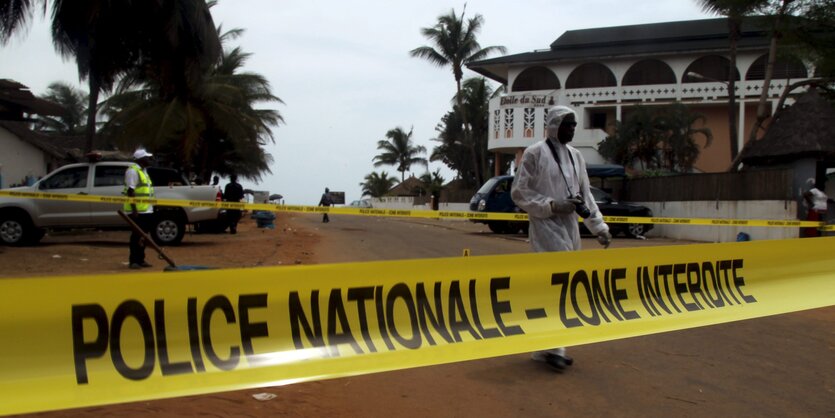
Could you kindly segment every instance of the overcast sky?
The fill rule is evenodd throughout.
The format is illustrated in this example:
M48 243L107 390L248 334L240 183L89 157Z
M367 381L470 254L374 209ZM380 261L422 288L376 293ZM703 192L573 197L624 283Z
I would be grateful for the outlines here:
M224 29L243 28L247 32L233 43L253 55L244 70L263 74L285 104L276 106L287 123L274 129L276 143L268 148L275 161L260 185L243 181L245 187L283 194L287 204L316 204L325 187L346 193L346 203L359 198L364 175L383 170L400 179L395 167L374 167L371 160L378 152L375 146L391 128L414 129L413 139L432 153L436 125L448 110L456 88L451 71L409 56L409 50L428 44L419 29L434 25L438 17L453 8L460 13L464 3L433 0L410 2L356 0L348 2L312 0L223 0L211 10L216 24L222 24ZM485 21L478 39L482 46L504 45L511 55L546 48L566 30L709 18L714 17L701 12L696 0L646 0L631 2L620 0L523 0L517 1L469 0L466 15L481 14ZM43 95L52 81L78 82L75 62L63 62L53 49L47 23L37 18L27 32L0 48L0 78L10 78L30 87L36 95ZM430 163L430 172L440 167L446 180L452 180L454 173L439 163ZM425 169L413 167L413 175L420 176ZM477 75L467 70L464 77Z

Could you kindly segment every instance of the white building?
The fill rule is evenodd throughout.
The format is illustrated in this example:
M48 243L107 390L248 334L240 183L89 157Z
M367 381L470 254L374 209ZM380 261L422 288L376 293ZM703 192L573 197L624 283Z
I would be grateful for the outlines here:
M692 111L706 116L705 126L710 128L714 136L713 143L707 148L701 138L701 154L695 165L696 170L707 172L725 171L730 163L728 91L726 82L730 69L727 19L722 18L566 31L547 49L483 60L469 64L469 68L504 85L506 93L490 101L490 131L488 149L498 153L516 154L518 160L523 149L544 137L544 120L548 107L555 104L572 106L577 112L578 128L572 145L580 149L589 164L606 162L597 152L597 145L613 131L614 121L623 120L631 107L638 103L646 105L669 104L677 101L687 104ZM736 68L738 112L738 149L742 149L756 117L756 109L763 83L770 39L765 18L751 18L744 22L738 48ZM769 105L773 107L788 84L808 78L815 72L811 65L792 58L778 58L768 93Z
M0 79L0 151L0 188L6 188L13 184L30 183L57 167L65 153L64 148L56 144L55 139L31 130L31 115L60 115L65 111L61 106L35 97L26 86L12 80Z

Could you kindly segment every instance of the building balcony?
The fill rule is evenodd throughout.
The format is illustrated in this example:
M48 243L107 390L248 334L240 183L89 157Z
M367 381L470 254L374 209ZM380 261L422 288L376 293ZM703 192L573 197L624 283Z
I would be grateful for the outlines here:
M570 105L577 113L578 126L574 141L575 146L595 148L606 136L605 129L620 118L623 108L640 104L668 104L678 101L688 104L711 105L725 105L728 99L727 86L722 82L687 83L601 87L517 92L505 94L490 101L488 149L495 152L514 153L519 149L531 145L545 136L545 118L548 108L556 104ZM740 104L758 102L763 83L762 80L742 80L736 82L736 90ZM797 80L783 80L772 81L768 93L768 101L776 102L787 85Z

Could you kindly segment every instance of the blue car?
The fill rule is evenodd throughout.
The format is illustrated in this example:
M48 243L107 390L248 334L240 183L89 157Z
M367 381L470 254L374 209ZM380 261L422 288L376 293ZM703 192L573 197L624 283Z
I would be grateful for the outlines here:
M495 212L518 213L523 212L513 201L510 195L510 191L514 177L510 174L491 178L477 191L470 201L470 210L480 212ZM649 217L653 216L651 209L641 205L614 201L610 195L604 191L592 186L590 189L601 212L604 216L643 217ZM528 222L512 221L480 220L471 220L475 222L486 223L492 232L503 234L528 233ZM635 238L641 237L652 229L653 225L636 223L632 224L618 223L613 223L608 225L613 236L620 234ZM582 234L591 234L582 223L580 227Z

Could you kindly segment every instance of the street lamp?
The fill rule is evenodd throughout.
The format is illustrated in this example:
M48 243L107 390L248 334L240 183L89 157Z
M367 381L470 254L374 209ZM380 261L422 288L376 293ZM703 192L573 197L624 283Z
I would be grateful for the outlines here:
M714 82L718 82L726 85L728 93L728 112L729 126L730 158L732 162L736 157L739 151L739 137L737 128L736 97L735 87L733 81L736 80L723 81L708 77L698 73L690 71L686 73L687 76L701 81Z

